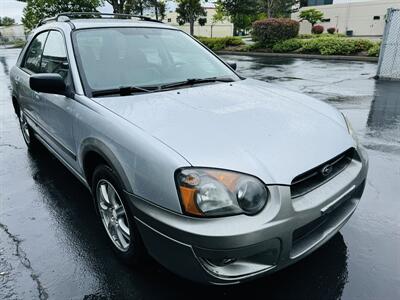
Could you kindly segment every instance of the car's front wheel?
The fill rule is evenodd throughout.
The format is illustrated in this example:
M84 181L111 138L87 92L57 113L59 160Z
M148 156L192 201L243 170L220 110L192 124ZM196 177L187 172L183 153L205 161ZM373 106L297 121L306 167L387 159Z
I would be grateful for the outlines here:
M33 151L37 150L39 143L34 134L33 130L28 123L25 115L23 111L24 110L20 110L19 115L19 123L23 138L27 146L30 151Z
M129 209L128 204L124 197L123 191L118 177L111 168L105 165L101 165L94 170L92 188L97 210L108 238L114 250L126 263L133 264L137 264L142 261L146 255L146 251L138 231L132 214Z

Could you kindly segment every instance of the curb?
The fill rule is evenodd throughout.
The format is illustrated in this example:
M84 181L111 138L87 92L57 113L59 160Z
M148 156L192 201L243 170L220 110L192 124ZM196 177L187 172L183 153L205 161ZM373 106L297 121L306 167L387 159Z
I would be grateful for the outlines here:
M253 56L264 57L292 58L311 59L332 60L355 61L374 62L378 62L378 57L353 56L330 55L330 56L321 55L307 54L283 53L278 53L256 52L252 51L252 52L227 51L226 51L217 51L216 54L227 55Z

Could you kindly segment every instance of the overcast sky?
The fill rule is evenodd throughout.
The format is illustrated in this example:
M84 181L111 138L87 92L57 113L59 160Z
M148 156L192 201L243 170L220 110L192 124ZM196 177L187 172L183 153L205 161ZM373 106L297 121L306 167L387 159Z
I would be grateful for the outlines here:
M14 0L0 0L0 17L2 17L7 16L15 19L17 23L21 23L20 22L22 15L23 10L26 4L25 3ZM100 11L104 12L108 12L112 13L112 6L107 3L106 2L105 7L99 8Z
M17 23L19 23L21 18L23 9L25 5L25 3L14 0L0 0L0 17L8 16L13 18L15 19ZM99 8L100 11L110 13L112 12L112 6L107 3L106 2L105 7ZM370 0L334 0L335 3L344 3L351 2L372 1Z

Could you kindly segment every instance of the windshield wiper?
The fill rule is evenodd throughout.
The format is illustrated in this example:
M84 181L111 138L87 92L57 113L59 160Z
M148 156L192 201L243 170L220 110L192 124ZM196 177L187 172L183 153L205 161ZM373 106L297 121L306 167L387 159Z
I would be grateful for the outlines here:
M234 82L235 80L229 77L209 77L211 78L198 79L194 78L179 82L172 83L159 86L160 89L168 89L178 87L204 83L221 82Z
M153 87L145 88L134 86L130 86L132 87L122 87L113 89L97 90L92 91L92 97L98 97L110 95L116 95L125 96L137 93L150 93L154 91L158 90L158 87Z
M152 86L140 87L136 86L115 88L115 89L96 90L92 91L92 97L98 97L112 95L116 95L125 96L134 94L139 93L149 93L158 92L162 90L174 88L184 86L206 83L219 82L234 82L235 80L229 77L211 77L209 78L199 79L193 78L195 79L188 79L184 81L167 84L156 86L157 85Z

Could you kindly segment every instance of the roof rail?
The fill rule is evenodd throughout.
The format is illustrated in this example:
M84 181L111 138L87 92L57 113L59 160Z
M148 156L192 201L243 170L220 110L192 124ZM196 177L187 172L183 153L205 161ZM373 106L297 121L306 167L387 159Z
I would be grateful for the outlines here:
M93 12L65 12L56 15L56 16L44 19L39 22L37 26L40 26L47 23L52 22L68 22L72 20L72 19L93 18L104 19L102 18L117 19L131 19L136 18L145 21L163 23L162 21L156 20L149 17L144 16L140 15L122 14L107 13Z

